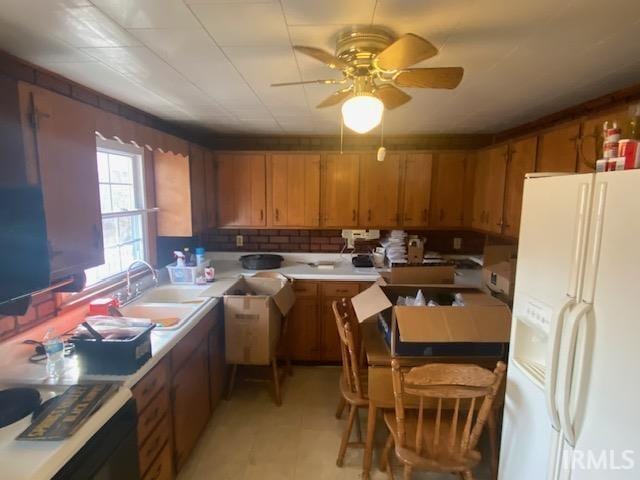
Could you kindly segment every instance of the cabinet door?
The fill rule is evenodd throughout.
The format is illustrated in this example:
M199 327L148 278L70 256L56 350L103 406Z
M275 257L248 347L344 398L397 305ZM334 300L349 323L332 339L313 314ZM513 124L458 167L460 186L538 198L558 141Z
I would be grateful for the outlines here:
M580 123L571 123L562 125L544 133L540 136L538 157L536 170L540 172L575 172L577 163L577 143L580 131Z
M323 226L332 227L352 227L357 226L358 220L359 154L328 154L323 163L322 210Z
M52 279L75 273L104 263L101 215L98 184L97 159L94 118L86 105L44 90L21 86L29 93L21 95L31 105L22 105L23 110L30 112L34 120L40 183L43 192Z
M473 228L482 230L486 228L487 206L487 201L486 196L490 159L488 149L478 151L475 161L475 174L473 192L473 214L471 223Z
M209 374L210 396L210 408L212 412L215 409L222 397L226 382L227 368L225 360L225 347L224 320L218 312L219 318L216 319L216 324L209 334Z
M319 337L318 308L317 297L298 297L293 307L289 312L287 337L292 359L300 361L320 361Z
M325 297L321 299L320 308L320 337L322 356L322 361L333 362L337 362L341 360L340 338L338 332L334 313L332 307L332 302L340 298Z
M266 187L265 156L261 154L220 154L217 160L217 191L218 217L220 226L266 226L266 196L265 191Z
M484 229L491 232L500 234L502 232L503 218L503 213L505 186L506 167L507 163L508 149L508 145L502 145L488 149L488 168L486 182L485 181L486 189L485 193L487 214L485 216L485 225Z
M359 215L358 227L396 227L399 223L399 193L401 166L401 155L397 154L388 154L383 162L377 161L375 154L365 154L360 157Z
M319 227L320 205L320 154L303 155L299 154L273 154L270 160L271 200L270 224L278 226Z
M431 192L432 168L432 155L421 153L408 153L404 161L403 184L402 225L405 227L416 227L427 226L429 223L429 215Z
M519 231L524 181L525 174L535 171L535 165L537 146L537 137L530 137L513 143L510 147L510 154L507 166L506 181L504 201L504 217L503 234L514 237L518 236Z
M205 338L178 370L173 373L172 385L174 433L175 459L176 469L179 470L184 465L209 419L210 411L208 365L208 343Z
M205 178L204 182L205 190L205 216L204 225L207 229L216 228L216 191L215 168L215 164L213 154L211 151L206 150L205 155L204 174Z
M205 149L191 143L190 148L189 164L190 174L191 216L191 226L192 236L202 232L206 224L206 192L205 188L206 172L206 168Z
M464 194L465 159L467 155L463 152L438 153L433 163L433 170L430 225L438 227L459 227L463 225Z

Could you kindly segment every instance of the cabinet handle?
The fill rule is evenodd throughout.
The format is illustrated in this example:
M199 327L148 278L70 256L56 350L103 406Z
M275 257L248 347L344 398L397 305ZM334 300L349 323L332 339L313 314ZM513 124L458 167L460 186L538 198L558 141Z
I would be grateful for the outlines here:
M356 211L354 208L352 211L352 221L356 221Z
M156 407L151 415L147 417L144 423L144 426L147 426L156 419L157 419L159 413L159 409L160 408Z
M372 220L372 212L370 208L368 211L367 218L367 220L370 221ZM354 219L355 221L355 218Z
M439 218L441 222L444 218L444 209L441 208L440 211L440 213Z
M404 218L405 221L412 221L412 218L408 217L410 216L405 215Z
M427 220L428 215L428 211L427 209L423 209L422 214L422 220L426 222Z
M277 222L279 219L279 210L277 207L275 210L275 218Z
M158 463L154 469L152 475L149 477L147 477L151 480L156 480L159 478L161 471L162 467L162 463Z
M142 395L145 396L147 395L154 390L157 384L157 378L154 378L150 384L142 390Z
M260 221L263 221L264 219L264 213L263 209L260 209Z

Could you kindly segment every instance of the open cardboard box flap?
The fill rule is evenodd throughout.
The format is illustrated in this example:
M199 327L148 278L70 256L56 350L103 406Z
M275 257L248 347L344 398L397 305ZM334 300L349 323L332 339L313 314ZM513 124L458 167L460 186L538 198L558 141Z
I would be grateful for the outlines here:
M424 285L381 286L376 283L351 299L358 321L362 322L392 307L392 315L396 318L401 340L409 342L486 342L505 343L509 342L511 322L511 312L506 304L474 288L456 286ZM422 307L394 306L391 299L399 295L415 294L421 288L426 296L436 293L462 293L465 307L442 306Z
M282 315L286 315L294 305L295 301L295 293L289 281L272 278L263 278L241 277L229 288L229 294L225 295L227 297L246 297L246 295L234 295L232 292L239 290L250 293L257 296L264 296L272 299Z
M382 272L381 277L385 280L386 284L400 284L404 285L411 284L418 284L422 285L433 284L453 284L454 280L455 270L454 266L435 266L422 265L418 266L394 266L387 272Z

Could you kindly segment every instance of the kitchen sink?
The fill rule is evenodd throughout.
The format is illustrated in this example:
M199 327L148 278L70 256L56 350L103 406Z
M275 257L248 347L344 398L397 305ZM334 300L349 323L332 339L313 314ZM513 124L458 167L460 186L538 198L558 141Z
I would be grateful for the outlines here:
M153 288L145 292L140 296L138 301L146 303L156 303L191 304L196 306L201 304L208 299L198 295L207 287L179 286L160 286L162 287Z
M158 323L157 330L166 330L178 328L181 324L199 305L193 304L172 304L150 303L135 303L119 308L122 315L126 317L141 318L147 319Z

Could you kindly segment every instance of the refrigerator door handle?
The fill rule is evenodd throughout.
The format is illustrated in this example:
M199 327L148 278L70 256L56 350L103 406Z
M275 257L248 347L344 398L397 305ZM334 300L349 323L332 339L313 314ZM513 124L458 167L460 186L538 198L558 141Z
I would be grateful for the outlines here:
M573 255L571 263L571 268L568 287L567 288L567 296L575 298L578 296L581 276L582 277L584 264L583 259L586 243L587 231L590 209L591 188L589 183L580 184L578 202L576 209L576 218L577 220L575 233Z
M575 303L575 298L567 297L557 310L552 323L547 352L547 365L545 379L545 395L547 408L552 426L555 430L559 431L561 427L560 419L556 402L557 381L560 349L566 313Z
M569 324L569 332L566 355L562 362L563 368L563 374L559 381L560 393L559 413L562 430L565 440L571 447L575 447L576 441L575 425L570 410L573 376L577 364L579 366L583 359L576 358L577 341L580 328L586 316L591 309L593 305L585 303L580 303L571 313L568 320Z

